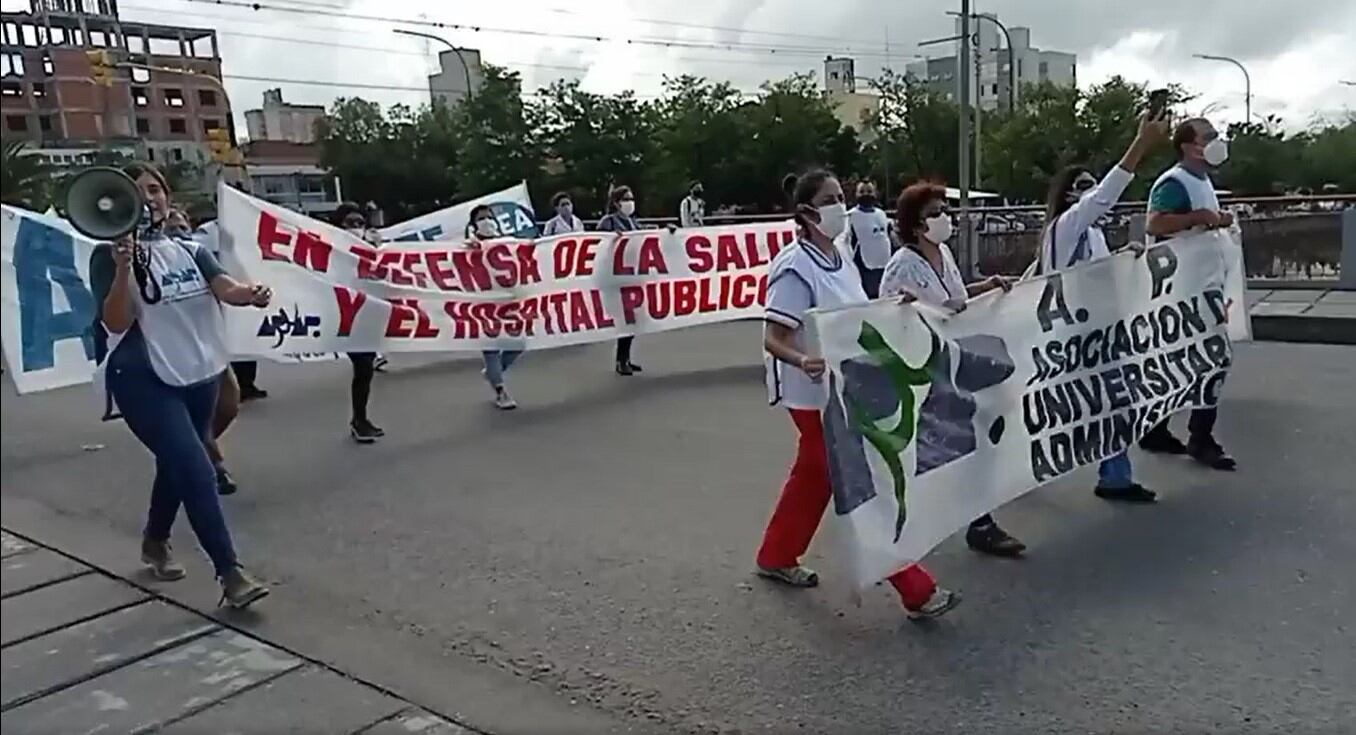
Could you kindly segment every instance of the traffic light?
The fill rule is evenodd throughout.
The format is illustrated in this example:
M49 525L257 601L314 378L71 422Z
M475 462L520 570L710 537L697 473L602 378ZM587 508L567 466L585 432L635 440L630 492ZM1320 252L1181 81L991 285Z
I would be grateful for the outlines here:
M91 68L91 77L97 84L107 87L112 86L113 82L114 64L112 56L108 50L100 49L86 51L85 53Z
M210 128L206 134L208 147L213 161L226 165L239 165L242 160L241 154L234 146L231 140L229 130L225 128Z

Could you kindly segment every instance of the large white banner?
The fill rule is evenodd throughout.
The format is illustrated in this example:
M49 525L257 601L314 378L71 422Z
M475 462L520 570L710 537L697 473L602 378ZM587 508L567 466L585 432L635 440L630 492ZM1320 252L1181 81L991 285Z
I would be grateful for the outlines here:
M1243 275L1228 264L1237 248L1226 233L1217 230L1152 246L1142 258L1124 253L1019 284L1009 293L995 292L975 300L960 314L883 302L814 314L812 326L828 369L831 399L823 415L837 520L859 587L866 587L915 562L967 522L1069 472L1127 450L1160 419L1182 409L1216 404L1233 355L1228 327L1246 331L1246 309L1229 301Z
M484 242L474 248L458 241L388 242L378 248L346 232L232 190L222 190L219 202L221 228L232 233L233 260L245 276L273 287L275 301L266 314L232 311L228 319L229 343L236 354L270 357L280 352L447 351L494 349L541 349L762 316L768 263L778 250L795 238L790 222L666 231L654 230L622 234L593 232L530 240L508 238Z
M499 223L501 231L518 238L529 239L535 238L538 233L533 214L533 207L526 182L522 182L507 189L454 205L444 209L429 213L381 230L382 240L411 241L461 240L464 236L471 210L482 204L490 207Z

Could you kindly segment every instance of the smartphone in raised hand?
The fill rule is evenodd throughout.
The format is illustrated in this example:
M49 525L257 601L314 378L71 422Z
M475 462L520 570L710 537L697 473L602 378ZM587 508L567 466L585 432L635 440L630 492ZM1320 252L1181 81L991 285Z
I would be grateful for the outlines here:
M1170 90L1166 88L1161 88L1149 92L1148 110L1150 119L1155 120L1161 119L1164 115L1170 98Z

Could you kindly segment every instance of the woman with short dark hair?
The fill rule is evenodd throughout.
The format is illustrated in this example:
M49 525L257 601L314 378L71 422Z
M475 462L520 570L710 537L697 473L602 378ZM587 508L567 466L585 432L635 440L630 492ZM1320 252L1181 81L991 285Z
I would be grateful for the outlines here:
M641 227L635 217L635 196L631 188L625 185L613 186L609 194L609 211L598 223L597 230L602 231L620 233L639 231ZM618 375L630 376L638 372L642 372L642 368L631 359L634 336L623 336L616 341L615 368Z
M352 374L350 390L351 406L350 434L354 441L360 444L372 444L385 436L384 429L372 422L368 414L368 409L378 354L374 352L351 352L346 354L352 363ZM342 202L331 215L331 223L375 246L380 246L380 237L372 237L365 210L353 202Z
M551 201L552 207L556 214L544 227L543 236L547 237L584 231L584 226L582 222L574 213L572 199L568 193L563 191L555 194Z
M484 350L482 354L484 365L482 374L494 392L494 405L501 410L512 410L517 408L517 404L506 388L505 374L521 355L522 350ZM483 240L491 240L501 236L501 229L492 209L486 205L477 205L470 213L466 234L468 248L479 249Z
M1010 289L1011 283L1000 275L966 285L947 243L952 233L951 217L947 211L945 187L935 183L920 182L907 187L898 198L896 214L899 234L904 243L890 258L881 277L880 296L902 296L954 311L964 310L968 299L997 288ZM1026 546L1000 528L989 513L971 522L966 534L967 545L973 550L997 556L1014 557L1024 552Z

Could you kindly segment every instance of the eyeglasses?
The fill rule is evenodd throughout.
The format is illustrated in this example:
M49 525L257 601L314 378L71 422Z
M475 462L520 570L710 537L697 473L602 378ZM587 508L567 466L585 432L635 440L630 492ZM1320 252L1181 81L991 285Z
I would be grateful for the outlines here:
M345 217L341 225L346 229L362 228L366 226L366 222L364 218L360 217Z

